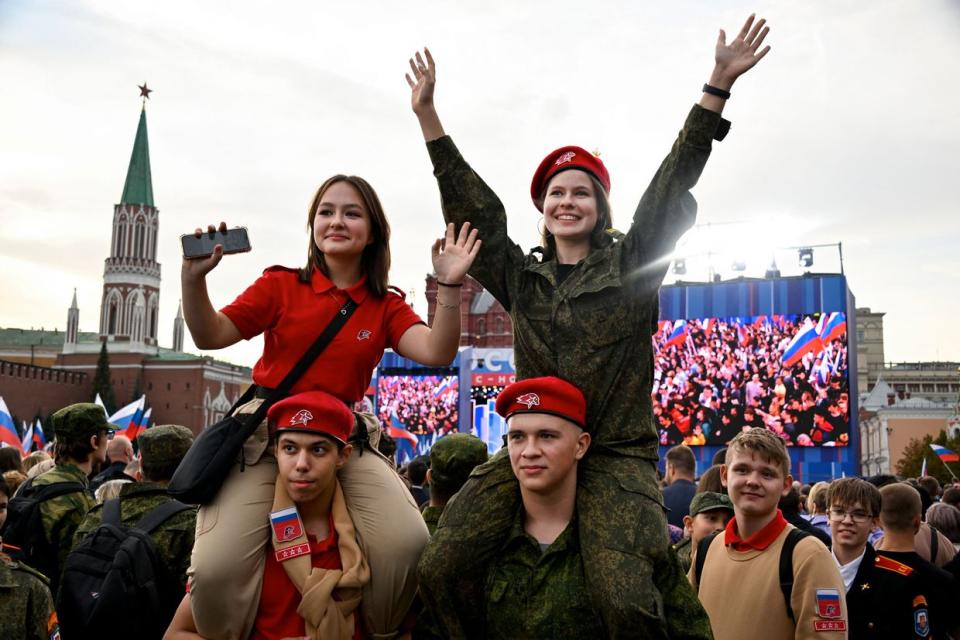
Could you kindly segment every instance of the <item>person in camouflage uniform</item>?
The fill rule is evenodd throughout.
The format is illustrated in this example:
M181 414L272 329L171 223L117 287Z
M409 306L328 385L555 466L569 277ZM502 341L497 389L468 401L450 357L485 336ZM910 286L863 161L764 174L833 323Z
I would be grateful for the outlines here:
M572 382L584 392L588 403L587 426L593 436L591 451L580 465L577 501L580 541L590 590L609 637L710 638L710 625L666 541L666 523L656 476L658 438L652 419L652 335L658 319L658 290L677 239L695 223L696 202L689 190L697 183L715 140L724 138L730 126L720 115L732 84L770 49L759 49L768 30L751 16L729 46L722 31L716 46L715 67L700 103L692 108L682 131L641 199L627 235L612 232L607 197L610 182L602 163L583 152L570 166L575 172L555 169L583 150L549 156L537 174L555 172L552 181L532 185L536 207L548 211L542 257L526 253L508 237L505 211L500 200L464 160L451 139L445 135L433 103L435 68L430 52L411 61L412 106L424 134L441 195L444 218L458 226L468 221L479 231L484 245L470 272L509 312L514 326L514 350L517 379L554 375ZM477 470L445 512L419 566L421 594L450 637L482 637L484 611L475 605L484 571L510 531L520 492L505 455L499 454ZM559 194L564 202L550 204L553 182L589 177L589 181ZM572 219L556 215L563 207L572 207ZM597 223L577 236L585 218Z
M15 561L5 554L0 554L0 638L7 640L46 640L57 637L59 627L52 597L46 577L32 568Z
M105 460L108 440L117 429L116 425L108 423L103 408L93 403L78 403L59 410L51 417L55 431L54 456L57 466L31 480L33 488L65 482L77 482L86 487L94 462L102 464ZM94 505L94 498L85 490L66 494L41 502L40 509L44 540L51 552L35 559L32 566L50 579L50 590L56 596L65 558L72 547L74 535L86 514Z
M474 468L487 461L488 453L486 444L474 435L463 433L454 433L441 438L432 448L429 455L430 466L427 472L427 479L430 486L430 501L421 511L431 535L435 532L437 524L446 504L460 489L467 480Z
M157 425L143 432L137 438L140 450L141 470L138 474L138 482L125 484L120 491L121 526L128 528L133 526L144 516L158 506L172 499L167 492L167 484L193 441L193 434L187 427L176 425ZM196 510L187 510L174 515L150 533L162 561L174 573L186 590L187 572L194 542L196 523ZM77 530L74 539L74 546L79 545L81 541L101 524L103 504L92 508Z
M685 533L684 537L672 546L678 557L682 568L685 573L689 571L692 560L692 549L696 547L703 538L712 533L722 531L734 514L732 503L727 495L714 492L702 492L696 494L690 503L689 514L683 518Z

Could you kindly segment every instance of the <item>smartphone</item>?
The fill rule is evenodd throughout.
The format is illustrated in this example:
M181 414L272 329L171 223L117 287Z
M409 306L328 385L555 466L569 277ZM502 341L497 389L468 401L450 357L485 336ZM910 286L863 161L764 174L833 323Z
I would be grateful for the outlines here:
M222 245L225 254L249 252L251 248L246 227L236 227L225 231L205 232L198 237L194 233L181 235L181 240L184 257L190 259L211 256L217 243Z

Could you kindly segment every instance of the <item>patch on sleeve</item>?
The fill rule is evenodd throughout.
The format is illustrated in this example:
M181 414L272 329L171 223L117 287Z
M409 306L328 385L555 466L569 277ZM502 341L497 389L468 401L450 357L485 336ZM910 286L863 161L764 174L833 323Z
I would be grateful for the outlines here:
M303 527L296 507L289 507L289 508L274 512L270 514L271 523L276 540L280 543L287 542L297 539L303 535Z
M838 590L834 589L816 589L816 596L817 610L819 617L827 619L840 619L842 614L840 595Z
M47 631L49 640L60 640L61 637L59 627L57 613L53 611L47 621Z
M305 543L274 551L277 562L282 562L303 555L309 555L311 551L309 543Z
M845 620L814 620L814 632L845 632L847 628Z
M916 636L922 638L927 638L930 633L929 618L928 611L925 607L914 610L914 622Z

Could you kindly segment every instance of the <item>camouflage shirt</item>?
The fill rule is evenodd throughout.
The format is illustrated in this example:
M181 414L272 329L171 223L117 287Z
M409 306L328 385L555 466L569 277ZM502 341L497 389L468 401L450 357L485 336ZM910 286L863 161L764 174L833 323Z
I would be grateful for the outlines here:
M11 561L5 557L0 557L0 638L7 640L47 640L55 636L58 630L58 624L53 602L46 577L25 565Z
M557 278L557 260L542 261L533 253L527 254L508 237L506 216L502 202L464 160L451 139L445 136L427 144L439 187L445 220L459 225L468 221L478 230L484 246L469 272L504 306L512 318L517 379L557 375L581 388L588 401L587 425L595 432L592 451L657 460L658 438L652 419L651 397L653 360L651 340L659 315L658 290L668 266L666 259L680 236L694 224L697 206L690 190L697 182L710 153L713 139L722 137L728 124L718 114L694 105L682 131L639 202L627 234L612 233L605 237L605 246L593 249L562 282ZM520 213L534 222L533 211Z
M684 538L671 546L671 547L676 554L684 573L688 572L691 565L692 545L690 537L684 537Z
M599 614L592 605L584 572L577 533L576 519L572 520L561 534L545 551L541 551L541 545L524 530L522 509L520 509L507 541L490 572L487 591L487 637L516 639L527 638L601 638L606 636Z
M186 575L195 538L196 510L187 510L174 515L156 529L150 535L164 564L170 569L186 589ZM121 525L126 528L135 526L142 517L159 505L172 499L164 483L143 482L126 484L121 489L120 497L121 513ZM80 543L84 537L96 529L101 523L103 504L93 507L75 533L74 546Z
M431 536L435 533L440 517L443 512L443 507L434 506L428 505L424 507L421 513Z
M56 596L65 559L71 549L75 532L86 514L95 503L93 497L86 491L65 494L45 501L40 506L41 520L45 539L56 551L55 555L42 560L37 559L35 568L49 578L51 592ZM52 469L36 477L32 482L32 486L38 487L65 482L77 482L89 487L86 475L79 467L72 464L59 464Z

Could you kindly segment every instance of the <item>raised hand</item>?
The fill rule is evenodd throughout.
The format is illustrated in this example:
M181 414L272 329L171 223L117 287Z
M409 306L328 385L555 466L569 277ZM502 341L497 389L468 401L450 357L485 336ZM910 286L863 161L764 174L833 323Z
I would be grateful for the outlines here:
M481 246L477 229L470 229L470 223L466 222L462 226L458 237L454 238L454 227L452 223L447 225L445 238L436 240L432 247L432 260L435 272L440 282L456 285L461 283L477 255Z
M425 111L433 108L433 99L436 77L434 60L428 48L424 48L423 55L418 51L409 61L411 72L404 75L411 90L411 105L414 112L418 115Z
M716 46L715 58L716 66L715 74L719 74L731 84L741 75L758 63L770 50L769 45L760 50L762 44L769 31L765 18L755 22L755 14L751 14L746 21L736 38L727 44L725 31L721 29Z
M223 245L217 244L214 248L213 254L208 257L190 258L184 258L182 265L182 278L197 279L202 279L217 266L223 257ZM221 222L217 228L213 225L208 225L207 231L213 233L218 230L224 233L227 229L226 222ZM204 231L200 228L196 228L194 234L198 239Z

